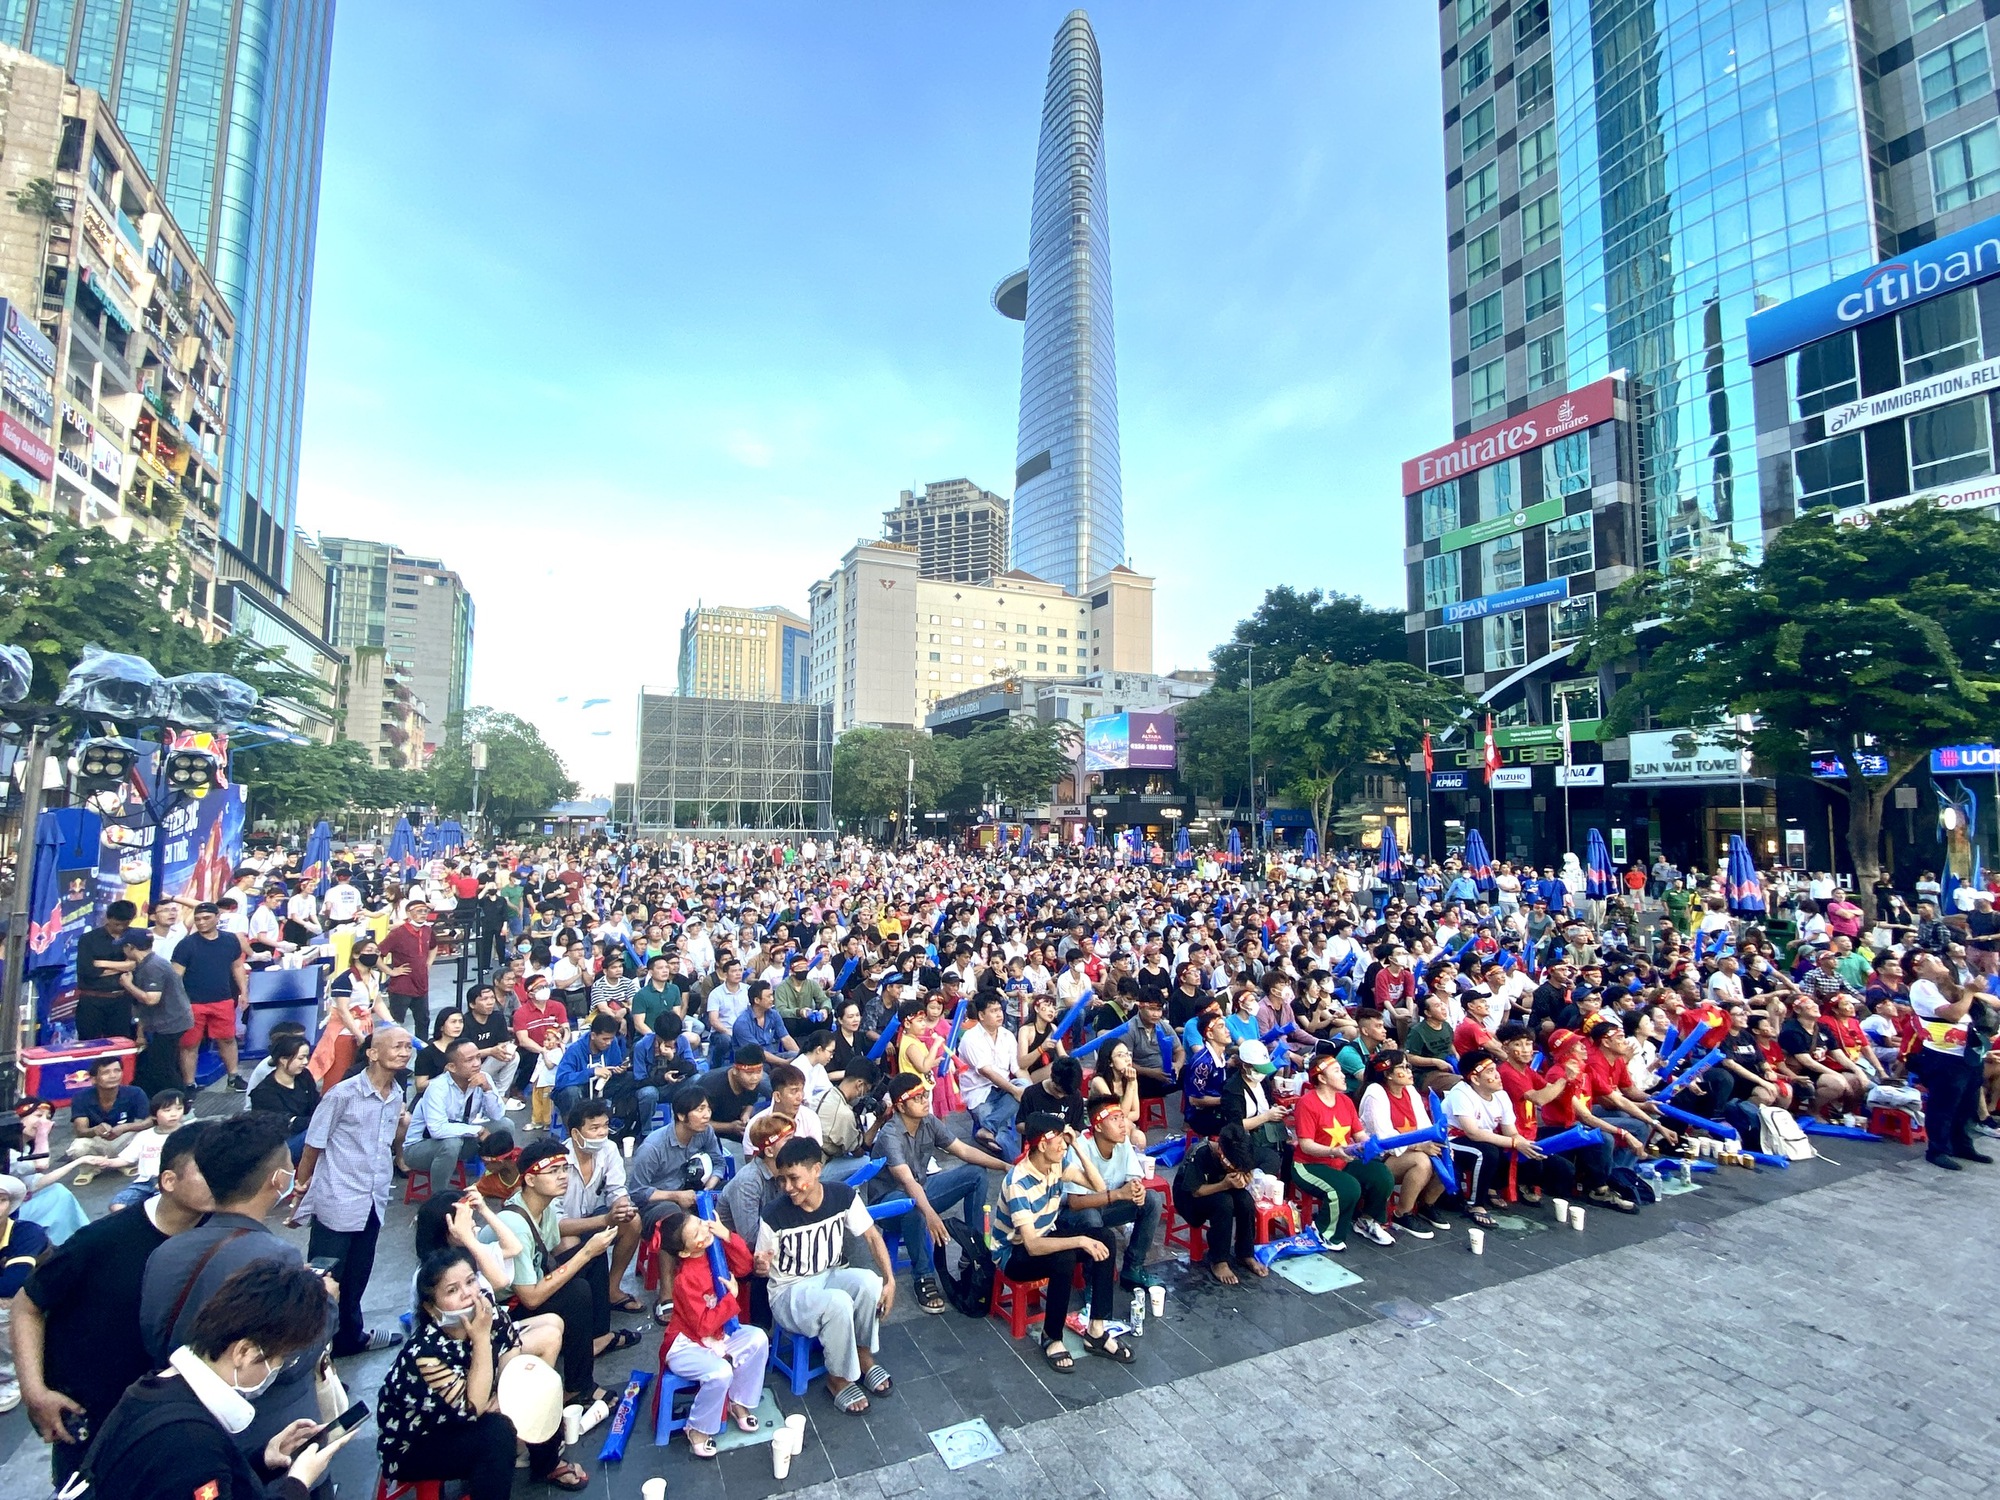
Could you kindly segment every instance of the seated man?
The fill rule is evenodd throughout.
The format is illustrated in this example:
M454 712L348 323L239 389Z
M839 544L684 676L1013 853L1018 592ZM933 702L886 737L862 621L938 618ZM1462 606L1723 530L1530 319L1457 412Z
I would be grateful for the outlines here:
M1544 1153L1517 1130L1512 1103L1503 1087L1498 1063L1483 1050L1466 1053L1460 1060L1461 1081L1446 1094L1441 1107L1450 1128L1450 1147L1459 1179L1462 1210L1473 1223L1485 1229L1496 1227L1486 1205L1504 1207L1503 1193L1507 1177L1508 1153L1517 1151L1524 1160L1541 1161Z
M649 1135L632 1158L628 1175L629 1191L642 1217L642 1233L649 1233L670 1209L695 1210L697 1191L717 1189L722 1183L726 1157L722 1144L712 1127L708 1097L697 1084L685 1083L671 1097L672 1120Z
M829 1393L843 1412L858 1413L868 1409L870 1395L886 1395L894 1385L889 1371L875 1360L879 1325L894 1308L895 1284L886 1244L852 1187L821 1182L821 1148L811 1141L793 1138L780 1147L777 1159L778 1180L784 1196L765 1211L756 1242L755 1269L768 1278L774 1320L781 1328L816 1338L822 1346ZM865 1239L875 1266L872 1270L849 1267L845 1262L849 1235Z
M151 1112L148 1096L140 1089L123 1081L123 1060L117 1057L101 1057L92 1062L89 1069L91 1088L73 1096L69 1104L73 1137L65 1153L70 1158L115 1154L106 1144L151 1129ZM78 1182L88 1181L87 1174L79 1174Z
M1080 1136L1088 1127L1088 1112L1083 1090L1083 1067L1081 1061L1065 1054L1058 1056L1051 1062L1047 1078L1024 1089L1019 1102L1019 1113L1022 1118L1035 1113L1052 1114L1063 1120L1066 1127Z
M446 1071L419 1095L404 1147L404 1159L410 1172L427 1174L436 1193L445 1191L457 1163L477 1161L481 1140L497 1128L506 1130L502 1100L490 1076L482 1069L479 1049L471 1039L462 1036L446 1044Z
M1127 1038L1139 1077L1139 1089L1142 1100L1161 1099L1178 1092L1178 1079L1185 1060L1185 1050L1165 1022L1165 1000L1157 991L1145 990L1137 1002L1134 1021Z
M905 1072L892 1080L887 1091L893 1114L876 1135L875 1152L888 1164L879 1178L885 1198L900 1190L914 1205L899 1223L904 1242L911 1255L916 1302L923 1312L939 1315L948 1307L936 1275L936 1251L949 1237L942 1215L958 1205L967 1224L977 1230L988 1195L984 1168L1004 1172L1010 1163L956 1138L932 1113L930 1090L919 1076Z
M588 1034L569 1045L556 1069L554 1101L558 1115L564 1117L588 1095L602 1095L612 1106L614 1117L635 1133L650 1128L659 1099L658 1089L636 1082L618 1018L601 1012L591 1018Z
M756 979L748 983L748 1008L736 1019L731 1032L732 1054L739 1055L747 1048L756 1047L768 1058L780 1059L797 1056L800 1046L788 1033L782 1017L776 1013L773 988L766 980Z
M1058 1235L1131 1224L1132 1230L1123 1258L1119 1285L1136 1292L1162 1283L1145 1265L1164 1209L1164 1194L1146 1187L1141 1158L1130 1144L1132 1126L1117 1098L1103 1097L1092 1107L1092 1130L1072 1145L1065 1166L1079 1168L1087 1161L1103 1190L1085 1187L1065 1176L1064 1198L1057 1225Z
M828 1088L820 1097L816 1110L823 1147L836 1157L868 1157L885 1115L873 1093L880 1076L875 1064L859 1056L851 1062L838 1083Z
M1037 1113L1023 1116L1020 1124L1027 1155L1007 1172L1000 1194L1010 1249L1003 1264L1006 1277L1018 1281L1046 1280L1042 1337L1044 1361L1060 1373L1075 1369L1063 1336L1076 1272L1081 1265L1091 1305L1083 1342L1091 1353L1129 1365L1135 1356L1107 1324L1105 1315L1112 1301L1112 1233L1100 1227L1065 1236L1057 1231L1063 1187L1072 1183L1094 1188L1087 1165L1065 1166L1069 1138L1060 1118Z
M733 1155L740 1155L747 1117L756 1106L763 1092L765 1056L760 1046L749 1044L737 1051L728 1065L705 1073L697 1083L709 1100L712 1127Z
M610 1227L616 1234L609 1258L607 1281L612 1311L639 1312L642 1304L622 1290L622 1282L640 1243L641 1222L627 1187L624 1159L612 1139L610 1106L600 1099L585 1099L572 1110L566 1122L569 1132L569 1172L559 1228L564 1240L581 1239Z
M1025 1085L1019 1065L1019 1048L1013 1032L1005 1028L1005 999L998 990L985 990L974 1000L972 1010L976 1024L962 1033L957 1056L968 1070L960 1085L964 1105L978 1126L982 1140L1010 1158L1018 1152L1019 1144L1013 1123Z

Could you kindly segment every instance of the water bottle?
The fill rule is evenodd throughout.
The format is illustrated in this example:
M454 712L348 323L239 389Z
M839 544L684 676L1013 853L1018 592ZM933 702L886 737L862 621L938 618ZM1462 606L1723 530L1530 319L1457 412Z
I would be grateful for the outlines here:
M1142 1287L1134 1289L1130 1306L1130 1320L1133 1336L1143 1338L1148 1299L1146 1290Z

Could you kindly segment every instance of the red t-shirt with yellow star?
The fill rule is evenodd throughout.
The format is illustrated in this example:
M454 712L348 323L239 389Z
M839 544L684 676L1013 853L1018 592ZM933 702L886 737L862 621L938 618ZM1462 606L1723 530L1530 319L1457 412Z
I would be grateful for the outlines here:
M1351 1147L1363 1130L1355 1104L1343 1093L1336 1093L1330 1104L1321 1098L1318 1089L1309 1088L1301 1092L1293 1113L1293 1122L1299 1142L1314 1142L1323 1146ZM1336 1165L1325 1158L1302 1155L1299 1160L1317 1165Z

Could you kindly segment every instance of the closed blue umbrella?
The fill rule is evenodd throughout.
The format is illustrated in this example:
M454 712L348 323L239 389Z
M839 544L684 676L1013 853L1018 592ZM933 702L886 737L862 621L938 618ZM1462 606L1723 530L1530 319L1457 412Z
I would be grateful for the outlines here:
M1305 831L1302 843L1302 853L1307 859L1317 858L1320 852L1320 844L1316 829L1309 826Z
M441 851L437 825L431 822L425 822L418 833L417 848L420 858L426 860L436 858Z
M1731 834L1724 885L1727 904L1732 913L1740 915L1763 915L1767 909L1759 875L1748 847L1740 834Z
M1098 843L1095 824L1090 824L1085 826L1084 837L1084 847L1088 849L1095 849Z
M1127 847L1132 855L1139 856L1144 853L1144 837L1141 829L1135 825L1127 829L1126 837Z
M1586 880L1585 892L1588 899L1603 900L1612 896L1616 880L1607 846L1600 828L1593 826L1588 829L1585 876Z
M1191 854L1189 833L1184 827L1177 830L1174 853L1174 862L1177 869L1191 868L1193 862Z
M391 864L411 868L418 864L415 839L407 816L401 816L398 820L389 840L386 855Z
M1385 821L1383 829L1379 854L1379 871L1383 879L1392 883L1400 883L1404 877L1403 861L1393 826Z
M1478 827L1472 827L1467 834L1464 857L1464 867L1480 890L1492 890L1495 884L1492 869L1492 861L1482 834Z
M316 897L323 897L331 881L331 853L332 835L330 824L325 820L320 820L315 825L309 838L305 852L302 873L304 880L310 884Z
M438 841L446 853L454 852L465 844L466 838L462 825L456 819L447 819L438 825Z
M1233 868L1240 865L1242 857L1242 845L1239 831L1236 827L1232 826L1229 831L1227 842L1227 858L1225 862Z
M1028 857L1032 851L1031 827L1024 822L1021 828L1018 848L1018 852L1021 857Z

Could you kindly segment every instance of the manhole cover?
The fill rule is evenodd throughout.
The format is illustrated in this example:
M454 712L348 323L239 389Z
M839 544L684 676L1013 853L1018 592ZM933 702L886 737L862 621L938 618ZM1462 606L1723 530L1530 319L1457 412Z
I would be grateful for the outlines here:
M1001 1455L1006 1451L983 1418L976 1418L928 1433L930 1440L949 1470L957 1470Z
M1405 1328L1417 1329L1435 1325L1438 1320L1435 1314L1424 1305L1405 1298L1396 1298L1373 1305L1373 1310L1384 1318L1398 1323Z
M1678 1219L1671 1221L1671 1227L1675 1230L1691 1237L1700 1238L1709 1238L1712 1232L1708 1225L1697 1222Z

